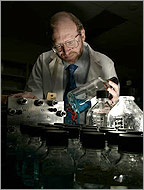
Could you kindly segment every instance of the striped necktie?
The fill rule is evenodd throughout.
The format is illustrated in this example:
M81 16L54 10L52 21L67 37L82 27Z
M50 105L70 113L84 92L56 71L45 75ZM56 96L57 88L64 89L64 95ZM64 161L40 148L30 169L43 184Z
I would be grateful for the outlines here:
M67 116L65 118L65 123L68 124L78 124L79 122L79 117L78 113L74 112L74 111L68 102L67 95L68 92L76 88L77 87L75 82L74 75L75 70L79 67L76 65L72 64L67 67L68 75L68 81L64 95L64 101L65 109L67 113Z

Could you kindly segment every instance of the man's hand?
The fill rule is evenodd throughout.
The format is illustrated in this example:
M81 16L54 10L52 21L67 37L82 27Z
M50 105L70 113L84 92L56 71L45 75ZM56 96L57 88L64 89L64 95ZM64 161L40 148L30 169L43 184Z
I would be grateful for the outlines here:
M29 92L25 91L24 93L19 93L11 95L9 96L12 97L19 98L20 97L34 99L38 99L38 98Z
M113 96L111 100L109 100L109 103L113 106L117 103L119 96L119 86L115 83L111 81L109 81L109 85L113 88L109 88L106 90L110 92L109 93Z

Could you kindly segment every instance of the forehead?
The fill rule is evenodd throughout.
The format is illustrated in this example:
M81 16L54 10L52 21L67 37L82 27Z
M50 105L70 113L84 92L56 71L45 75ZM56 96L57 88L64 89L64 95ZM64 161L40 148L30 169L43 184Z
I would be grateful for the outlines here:
M53 32L53 40L57 42L59 41L63 41L68 40L75 36L77 33L77 27L75 23L71 20L67 18L62 18L64 19L59 20L57 23L55 28Z

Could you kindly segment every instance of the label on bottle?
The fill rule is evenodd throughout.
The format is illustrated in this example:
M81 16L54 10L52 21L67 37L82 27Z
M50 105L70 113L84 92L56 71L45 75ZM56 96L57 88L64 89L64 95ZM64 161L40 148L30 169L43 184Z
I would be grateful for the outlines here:
M113 117L113 123L115 128L117 129L121 128L122 130L124 127L124 118L121 116L115 116L117 117Z
M98 126L99 127L103 127L107 126L107 114L105 113L98 113L95 115L93 115L92 120L92 125Z

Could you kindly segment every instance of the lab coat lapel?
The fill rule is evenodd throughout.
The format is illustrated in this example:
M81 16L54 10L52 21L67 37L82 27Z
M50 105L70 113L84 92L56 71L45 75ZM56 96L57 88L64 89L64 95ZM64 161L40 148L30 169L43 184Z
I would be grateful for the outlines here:
M63 73L64 67L61 60L57 57L49 64L49 67L51 75L51 76L52 92L56 93L56 97L58 101L62 101L63 99Z
M95 79L96 79L100 76L101 76L102 69L98 62L98 60L97 60L95 52L89 47L90 59L90 66L87 79L87 82L92 80Z

